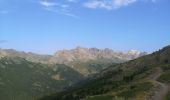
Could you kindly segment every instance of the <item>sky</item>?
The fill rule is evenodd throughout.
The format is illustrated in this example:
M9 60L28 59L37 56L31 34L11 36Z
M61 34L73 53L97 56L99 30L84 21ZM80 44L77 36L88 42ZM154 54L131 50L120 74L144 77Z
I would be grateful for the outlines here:
M58 50L75 48L76 46L80 46L89 48L93 47L100 48L110 48L114 50L119 50L124 51L134 49L142 51L152 52L170 44L170 0L0 0L0 48L9 48L18 50L22 51L38 53L43 54L52 54Z

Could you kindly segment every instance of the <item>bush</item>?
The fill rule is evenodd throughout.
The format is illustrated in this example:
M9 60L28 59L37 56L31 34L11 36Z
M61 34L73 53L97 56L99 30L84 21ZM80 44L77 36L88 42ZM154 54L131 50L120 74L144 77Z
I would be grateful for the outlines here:
M164 100L170 100L170 90L166 96L165 96Z
M101 95L99 96L89 97L85 100L113 100L113 96L107 95ZM116 99L114 100L119 100L117 99Z
M123 97L126 99L132 98L138 94L149 91L153 86L154 85L150 82L145 82L143 83L139 83L131 86L127 89L119 94L118 95L118 96Z
M163 73L157 80L164 83L170 83L170 72L166 72L168 73Z
M161 68L165 71L170 70L170 65L169 64L165 64L160 66L162 67Z

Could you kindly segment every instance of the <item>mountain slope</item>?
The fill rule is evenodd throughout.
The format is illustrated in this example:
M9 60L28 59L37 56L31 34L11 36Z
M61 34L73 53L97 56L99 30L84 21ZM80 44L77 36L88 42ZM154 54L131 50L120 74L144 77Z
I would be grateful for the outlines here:
M145 54L138 51L130 51L126 53L118 52L108 49L104 49L102 50L94 48L82 48L78 47L78 48L70 50L65 50L57 52L55 55L40 55L32 53L19 52L11 49L0 49L0 99L5 100L32 100L44 95L49 94L63 90L68 88L68 86L72 86L75 82L82 80L83 80L87 77L99 72L105 68L106 68L111 65L116 63L120 63L143 55Z
M122 52L114 51L110 49L106 49L88 48L77 47L77 48L69 50L62 50L57 52L53 55L41 55L29 52L29 53L24 52L20 52L12 49L0 49L0 57L20 57L32 62L38 63L49 64L64 64L77 71L83 75L86 76L96 73L109 66L112 64L115 64L125 62L132 59L145 55L146 55L146 53L135 50L131 50L127 52Z
M0 49L0 57L3 56L16 57L20 57L33 62L48 63L54 63L67 64L71 62L77 61L84 62L91 60L95 60L102 59L112 60L113 63L118 63L127 61L147 54L146 52L142 52L135 50L131 50L127 52L115 51L112 50L107 48L106 49L88 48L76 47L78 48L67 50L62 50L58 51L53 55L42 55L29 52L28 53L24 52L20 52L12 49Z
M40 63L48 63L48 60L53 56L49 55L42 55L29 52L27 53L28 52L18 51L11 49L0 49L0 57L20 57L25 59L29 61Z
M107 59L112 60L113 63L118 63L127 61L141 56L146 55L146 52L142 52L135 50L131 50L127 52L115 51L111 49L105 48L105 49L89 48L77 47L77 48L69 50L63 50L56 52L52 58L50 60L51 62L64 63L66 64L70 62L77 61L81 61L85 62L90 60Z
M83 84L76 84L78 85L71 88L66 91L61 92L44 97L39 100L78 100L82 99L89 100L120 100L118 99L125 100L146 100L153 100L154 96L157 96L157 91L161 93L161 86L158 81L155 80L155 78L149 78L152 76L160 69L164 71L160 73L159 74L161 75L159 79L160 81L160 78L165 81L168 82L166 83L160 83L162 84L166 84L170 82L170 80L167 75L170 75L170 74L166 74L166 76L162 76L162 74L170 72L170 46L167 46L161 50L149 55L121 64L119 64L115 66L111 66L108 68L104 70L93 78L84 82ZM160 96L164 96L164 93L163 95ZM156 78L160 76L158 75L158 76Z
M84 76L80 74L80 73L65 65L61 64L44 64L31 62L19 57L1 57L0 60L0 100L34 100L37 98L46 94L48 94L59 91L65 87L70 85L84 78Z

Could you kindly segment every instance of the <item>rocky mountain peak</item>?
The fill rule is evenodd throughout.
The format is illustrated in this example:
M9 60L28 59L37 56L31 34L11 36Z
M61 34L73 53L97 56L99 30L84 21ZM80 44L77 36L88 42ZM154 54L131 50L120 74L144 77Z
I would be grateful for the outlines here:
M12 49L0 49L0 56L10 56L14 57L16 56L24 58L30 61L36 62L47 63L58 63L62 64L69 63L75 61L81 61L85 62L91 60L99 60L103 59L108 60L112 60L114 62L118 63L134 59L136 58L148 54L145 52L141 52L137 50L131 50L127 52L115 51L111 49L107 48L103 49L93 48L86 48L78 46L74 49L66 50L67 49L58 51L53 55L41 55L29 52L28 53L24 52L20 52Z
M116 59L121 61L125 61L129 60L134 59L141 56L146 55L146 53L138 51L139 50L131 50L127 52L115 51L111 49L107 48L103 49L93 48L84 48L79 46L74 49L68 50L63 50L56 52L54 56L51 59L52 62L57 61L60 63L68 62L73 61L82 61L102 59L109 59L114 60Z

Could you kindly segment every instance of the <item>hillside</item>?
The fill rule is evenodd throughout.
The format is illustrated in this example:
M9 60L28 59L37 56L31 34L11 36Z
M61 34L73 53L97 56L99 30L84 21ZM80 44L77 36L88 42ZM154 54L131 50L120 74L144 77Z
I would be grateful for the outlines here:
M125 63L112 66L111 66L95 76L95 78L90 79L81 84L77 84L74 86L65 91L54 94L42 98L39 100L81 100L79 99L86 100L161 100L166 99L164 100L169 100L169 94L170 72L170 46L168 46L160 50L149 55L147 55Z
M48 60L53 56L49 55L42 55L29 52L19 51L11 49L1 49L0 47L0 57L20 57L25 59L29 61L40 63L48 63Z
M145 53L142 53L138 51L130 51L126 53L118 52L114 52L113 50L107 49L102 50L94 48L82 48L78 47L78 48L70 50L65 50L57 52L55 55L41 55L33 53L20 52L15 50L9 49L0 49L0 99L3 100L33 100L42 96L46 95L60 91L64 89L64 90L76 83L76 82L84 80L89 76L93 77L93 74L97 73L111 65L127 61L128 60L133 59L137 57L145 55Z
M31 62L19 57L1 57L0 60L0 100L34 100L39 97L45 95L62 90L65 87L71 85L75 82L84 78L84 76L80 74L80 73L65 65L61 64L44 64Z

